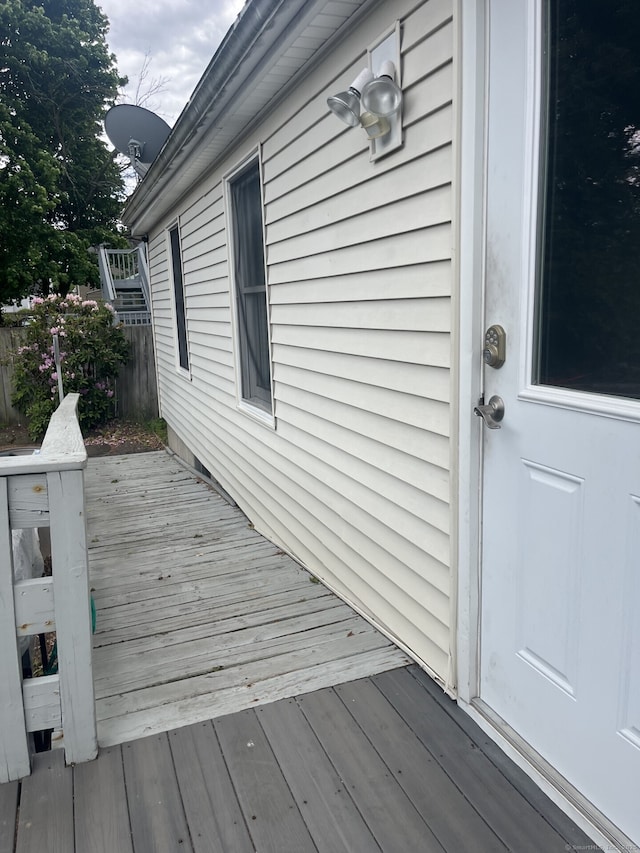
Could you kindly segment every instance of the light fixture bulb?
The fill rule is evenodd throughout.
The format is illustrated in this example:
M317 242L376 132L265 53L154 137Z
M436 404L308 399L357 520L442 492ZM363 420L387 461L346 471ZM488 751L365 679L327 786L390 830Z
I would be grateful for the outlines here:
M373 80L373 74L369 68L364 68L358 75L347 91L339 93L327 99L327 104L332 112L346 124L350 126L357 126L360 122L360 101L361 93L364 87Z
M370 112L377 116L386 118L398 111L402 101L402 92L394 81L395 73L395 64L387 59L381 66L379 75L365 85L362 91L362 105L366 111Z

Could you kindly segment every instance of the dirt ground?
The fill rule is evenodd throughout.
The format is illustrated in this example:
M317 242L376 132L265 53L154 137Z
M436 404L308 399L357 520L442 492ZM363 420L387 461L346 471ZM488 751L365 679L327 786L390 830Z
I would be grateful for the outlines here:
M163 449L164 445L162 440L152 427L162 434L162 422L155 422L151 425L118 420L113 420L89 431L85 436L85 445L89 457L135 453ZM38 446L30 439L26 427L19 425L0 425L0 453Z

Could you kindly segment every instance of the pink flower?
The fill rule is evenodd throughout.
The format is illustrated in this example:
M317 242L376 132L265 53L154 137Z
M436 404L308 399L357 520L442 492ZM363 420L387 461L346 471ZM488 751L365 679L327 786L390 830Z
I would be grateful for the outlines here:
M106 391L106 395L108 398L112 398L114 395L114 391L109 389L109 390Z

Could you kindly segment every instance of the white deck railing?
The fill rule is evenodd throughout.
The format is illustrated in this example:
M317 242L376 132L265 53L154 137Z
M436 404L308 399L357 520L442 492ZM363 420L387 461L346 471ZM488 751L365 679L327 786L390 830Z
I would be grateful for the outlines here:
M84 471L87 457L76 414L78 394L69 394L52 417L39 455L3 458L0 462L0 783L20 778L30 774L29 732L62 728L66 764L90 760L98 754L91 649L91 621L84 497ZM52 567L52 577L16 580L13 567L12 530L50 527ZM57 634L58 674L22 680L20 637L53 631Z

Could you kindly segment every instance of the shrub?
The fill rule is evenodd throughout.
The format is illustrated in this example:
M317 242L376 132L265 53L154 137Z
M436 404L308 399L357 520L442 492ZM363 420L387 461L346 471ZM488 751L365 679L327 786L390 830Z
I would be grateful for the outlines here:
M43 436L51 416L59 403L58 378L54 356L53 335L58 334L62 378L64 393L75 392L80 394L78 413L81 428L87 429L106 420L114 414L114 380L121 365L126 361L128 345L121 328L115 325L111 306L71 294L64 297L54 294L44 299L36 299L26 317L27 337L26 344L18 349L15 360L13 405L27 417L30 436L36 441Z

